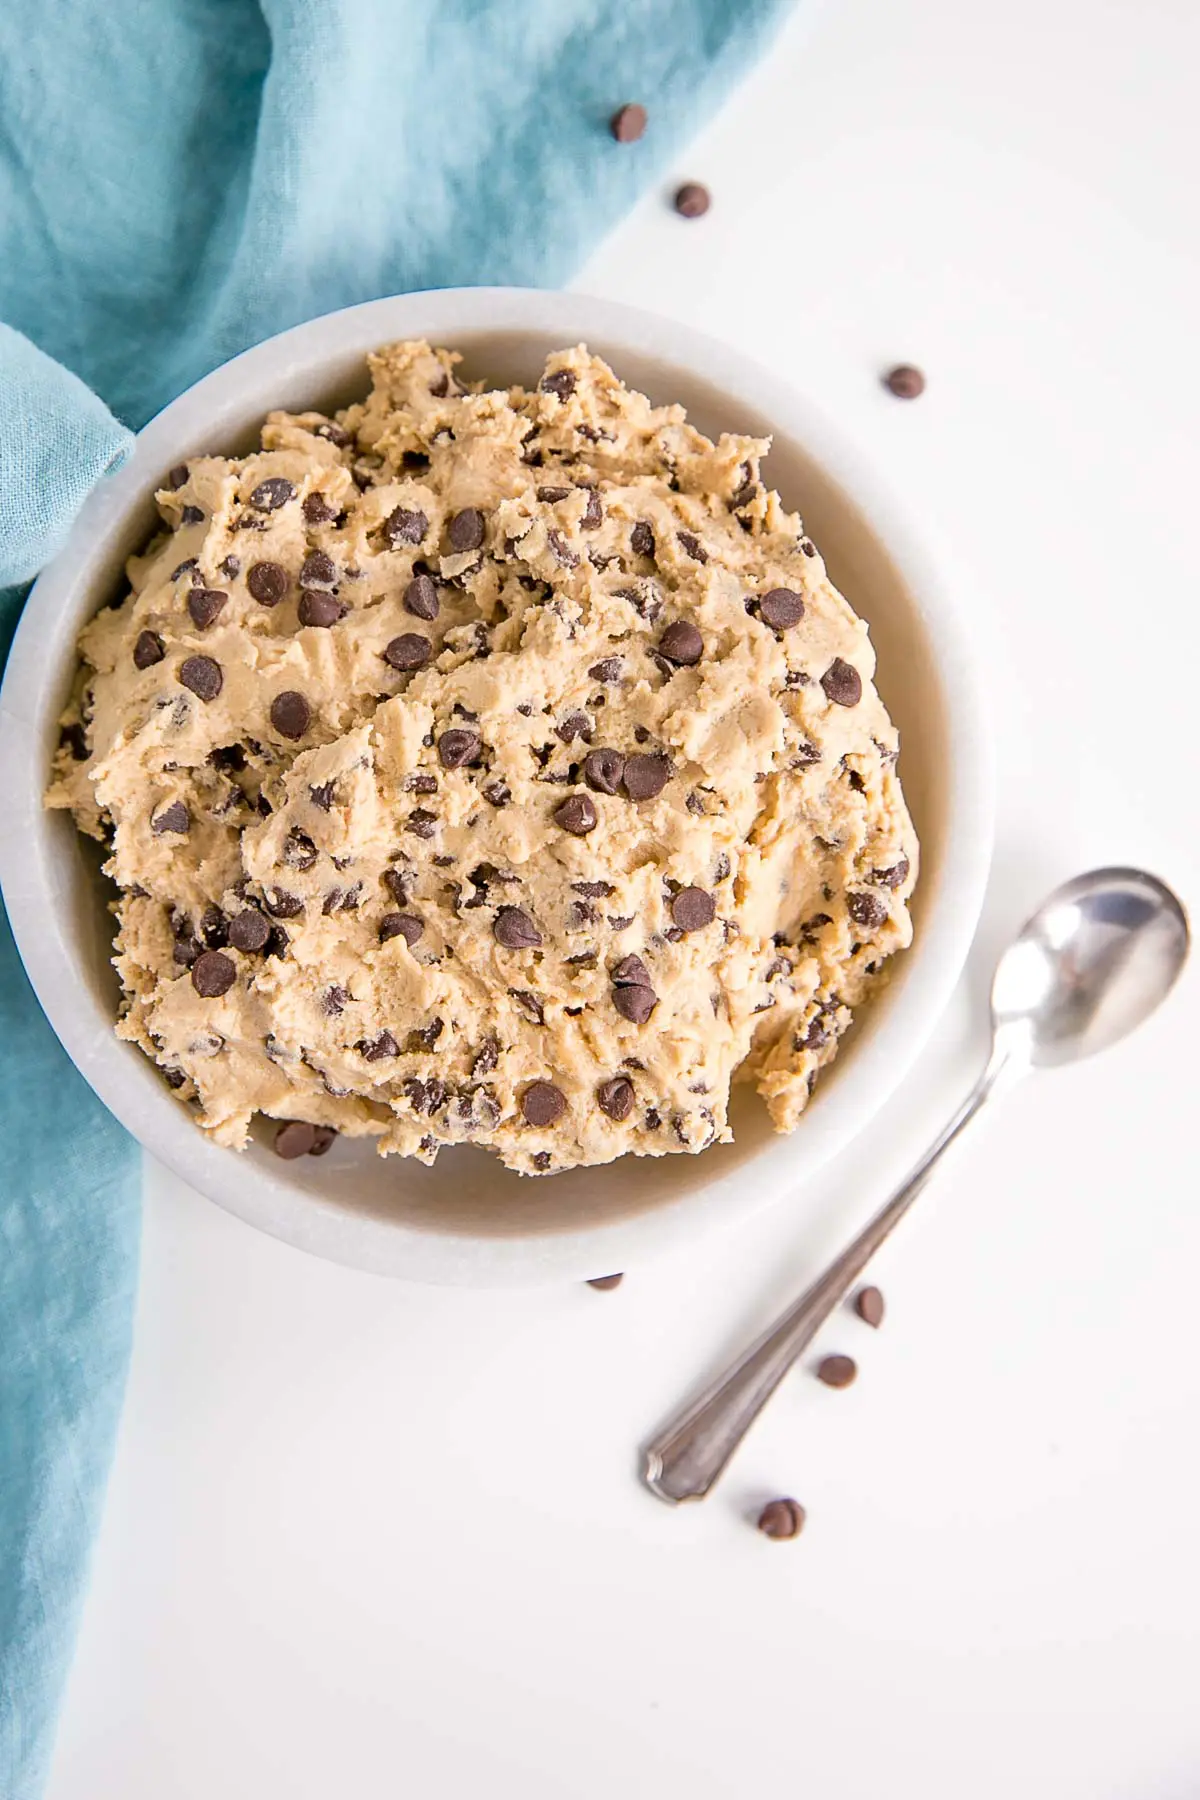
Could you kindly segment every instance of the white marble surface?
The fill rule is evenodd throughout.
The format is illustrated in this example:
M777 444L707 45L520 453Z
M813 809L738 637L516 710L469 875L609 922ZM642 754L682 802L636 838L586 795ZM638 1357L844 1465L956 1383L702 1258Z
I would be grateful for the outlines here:
M942 535L990 665L1001 750L999 855L978 957L934 1049L872 1131L815 1189L728 1239L631 1278L615 1293L465 1294L391 1285L305 1260L150 1172L136 1356L119 1452L49 1800L391 1800L596 1800L802 1792L822 1800L1184 1800L1200 1791L1199 1161L1195 1150L1196 975L1141 1037L1097 1064L1032 1083L963 1152L879 1270L892 1310L878 1335L842 1316L821 1341L860 1357L858 1385L835 1394L798 1372L709 1504L672 1513L633 1481L637 1437L807 1275L884 1191L972 1073L991 949L1053 880L1097 861L1145 861L1197 905L1196 495L1200 14L1190 0L837 1L808 30L801 19L678 166L714 189L709 218L684 225L652 195L582 272L579 287L675 313L766 359L838 417ZM798 1543L769 1544L745 1522L758 1501L791 1491L810 1511ZM879 391L876 371L902 357L928 368L927 397L906 407Z

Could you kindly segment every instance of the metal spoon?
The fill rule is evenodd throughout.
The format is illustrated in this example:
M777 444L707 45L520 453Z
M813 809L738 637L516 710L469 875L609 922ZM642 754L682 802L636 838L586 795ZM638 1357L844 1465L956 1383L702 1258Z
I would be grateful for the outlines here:
M1184 965L1189 949L1189 925L1182 904L1166 885L1143 870L1108 867L1075 877L1052 893L999 960L991 1000L993 1043L988 1063L976 1085L892 1197L824 1273L738 1361L643 1447L642 1477L652 1492L670 1503L705 1497L768 1399L924 1187L940 1157L989 1098L1035 1068L1053 1067L1086 1057L1119 1041L1147 1018L1165 998Z

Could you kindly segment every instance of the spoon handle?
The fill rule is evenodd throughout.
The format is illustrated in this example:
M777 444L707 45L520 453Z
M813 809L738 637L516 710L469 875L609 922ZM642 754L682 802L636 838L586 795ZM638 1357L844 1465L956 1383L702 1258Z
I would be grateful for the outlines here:
M703 1498L711 1489L770 1396L909 1208L928 1180L938 1160L989 1098L1008 1057L995 1052L982 1076L893 1195L827 1269L734 1364L643 1447L641 1477L652 1492L668 1503Z

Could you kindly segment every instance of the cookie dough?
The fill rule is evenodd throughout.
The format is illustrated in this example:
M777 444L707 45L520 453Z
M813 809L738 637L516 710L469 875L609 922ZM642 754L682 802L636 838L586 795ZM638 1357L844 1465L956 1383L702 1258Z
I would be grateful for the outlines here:
M642 1154L697 1151L727 1138L730 1082L752 1080L780 1130L790 1130L887 957L907 944L918 848L896 774L897 735L875 691L867 629L827 578L819 552L759 474L766 440L701 436L678 406L654 407L581 346L552 355L534 391L461 386L454 353L407 341L370 357L370 396L338 415L271 413L258 451L241 459L205 455L171 471L156 499L165 528L128 567L130 592L87 625L49 798L108 846L125 1008L117 1031L142 1046L217 1141L240 1147L256 1113L286 1122L280 1153L326 1149L335 1130L429 1162L443 1145L472 1140L528 1174Z

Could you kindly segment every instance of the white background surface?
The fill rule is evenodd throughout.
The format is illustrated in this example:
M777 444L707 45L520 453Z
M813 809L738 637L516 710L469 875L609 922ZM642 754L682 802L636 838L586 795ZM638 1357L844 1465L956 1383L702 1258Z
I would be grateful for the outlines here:
M148 1175L143 1282L130 1397L49 1800L383 1800L593 1800L803 1794L815 1800L1190 1800L1200 1792L1200 1171L1195 1148L1196 976L1138 1039L1095 1064L1030 1083L964 1150L879 1268L891 1311L878 1335L842 1315L820 1341L860 1358L858 1385L836 1394L797 1371L710 1502L671 1512L635 1485L639 1436L803 1282L888 1188L973 1074L992 950L1052 882L1097 861L1146 862L1199 907L1196 502L1200 11L1191 0L837 0L810 26L801 16L677 169L712 185L713 212L684 224L653 194L581 274L580 288L656 308L722 335L822 402L942 536L990 669L1002 767L997 865L977 958L934 1049L870 1133L814 1188L730 1238L629 1277L621 1290L475 1294L392 1285L319 1264L251 1232L156 1170ZM746 1520L775 1493L796 1494L810 1515L798 1542L770 1544ZM928 369L928 395L906 406L878 388L877 371L902 358Z

